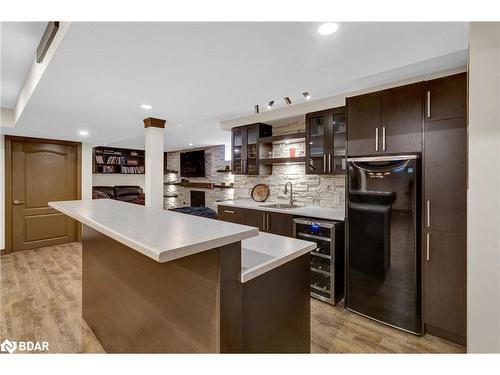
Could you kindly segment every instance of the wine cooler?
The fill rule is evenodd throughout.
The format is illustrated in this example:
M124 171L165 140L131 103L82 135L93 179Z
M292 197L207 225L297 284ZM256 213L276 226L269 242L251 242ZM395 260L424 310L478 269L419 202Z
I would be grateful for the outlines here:
M311 254L310 278L311 296L315 298L333 305L340 301L344 296L344 223L331 221L318 221L306 218L294 218L294 237L317 243L317 248L309 254Z

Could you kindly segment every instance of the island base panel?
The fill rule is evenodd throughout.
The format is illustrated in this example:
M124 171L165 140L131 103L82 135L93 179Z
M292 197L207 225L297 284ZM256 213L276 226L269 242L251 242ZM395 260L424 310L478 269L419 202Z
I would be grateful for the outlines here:
M213 353L223 351L240 351L241 333L238 325L240 310L228 308L225 299L234 299L239 285L238 277L240 273L240 242L164 263L157 262L89 227L84 225L82 264L82 308L83 316L106 351L118 353ZM220 277L233 281L221 289ZM232 258L220 262L223 257L229 254ZM219 321L226 321L223 329ZM220 272L221 262L224 266L224 270ZM236 337L220 337L229 334Z

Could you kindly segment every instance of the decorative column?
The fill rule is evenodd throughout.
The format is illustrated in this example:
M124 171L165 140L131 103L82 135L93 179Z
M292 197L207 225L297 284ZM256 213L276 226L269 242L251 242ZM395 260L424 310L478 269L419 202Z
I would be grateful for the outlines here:
M143 119L145 128L145 207L163 208L164 165L164 128L166 120L154 118L149 118Z

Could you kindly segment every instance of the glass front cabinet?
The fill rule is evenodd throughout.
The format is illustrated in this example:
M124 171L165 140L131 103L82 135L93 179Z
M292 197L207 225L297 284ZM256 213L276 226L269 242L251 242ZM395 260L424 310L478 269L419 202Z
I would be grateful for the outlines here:
M332 109L306 114L306 173L311 174L334 175L345 174L346 168L346 118L345 107L341 107Z
M250 125L238 127L232 129L232 170L234 174L245 175L259 175L259 158L262 157L260 149L260 138L272 136L272 126L258 123Z

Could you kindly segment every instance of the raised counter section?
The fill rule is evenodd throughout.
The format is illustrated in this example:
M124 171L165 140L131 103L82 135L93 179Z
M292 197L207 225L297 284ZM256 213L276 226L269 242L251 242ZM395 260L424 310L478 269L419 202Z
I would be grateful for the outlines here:
M263 207L263 206L277 202L257 202L250 200L240 199L242 200L238 200L217 202L216 205L231 206L262 211L284 213L296 216L308 217L313 218L330 220L343 221L345 220L345 211L341 208L333 208L314 206L302 206L286 209ZM289 203L283 201L281 203Z
M161 209L151 208L109 199L100 199L98 200L88 200L49 202L49 206L94 229L160 263L170 261L247 239L258 235L258 229L251 227L173 212Z
M241 261L242 265L241 282L246 282L271 270L272 270L316 249L317 245L312 242L261 232L258 236L242 241L242 250Z

